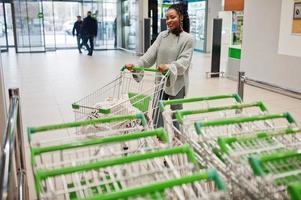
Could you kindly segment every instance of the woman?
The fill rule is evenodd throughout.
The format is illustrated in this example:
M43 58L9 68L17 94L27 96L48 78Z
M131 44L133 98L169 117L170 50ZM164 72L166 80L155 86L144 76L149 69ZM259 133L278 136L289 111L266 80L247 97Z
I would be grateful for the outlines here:
M156 64L158 70L163 73L167 71L171 72L170 73L163 93L162 100L175 99L182 99L186 94L188 89L188 85L189 79L188 80L189 69L193 52L193 45L194 41L192 36L188 33L189 31L189 21L188 16L185 12L181 4L174 4L169 7L166 13L166 21L168 30L164 31L160 33L155 41L152 45L147 51L139 60L135 66L150 67ZM170 107L173 110L177 110L182 109L182 105L174 105ZM159 116L159 120L157 124L157 128L163 126L162 116ZM128 70L132 70L133 64L127 64L125 65Z

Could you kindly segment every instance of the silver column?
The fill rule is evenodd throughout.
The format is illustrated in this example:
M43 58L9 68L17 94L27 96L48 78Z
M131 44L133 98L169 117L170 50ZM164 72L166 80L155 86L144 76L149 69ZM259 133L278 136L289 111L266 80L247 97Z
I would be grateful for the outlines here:
M241 98L243 101L244 95L244 86L246 79L245 72L243 72L239 71L238 74L238 94Z

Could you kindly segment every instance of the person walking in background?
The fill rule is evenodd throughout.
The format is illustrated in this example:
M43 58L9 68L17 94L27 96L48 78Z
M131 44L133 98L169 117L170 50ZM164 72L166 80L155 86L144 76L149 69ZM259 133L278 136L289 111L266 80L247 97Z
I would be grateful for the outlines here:
M189 79L189 70L193 53L194 43L193 36L189 34L189 18L182 4L174 4L169 7L166 13L166 21L168 29L160 33L155 41L145 54L140 58L136 64L136 66L140 66L149 68L155 64L157 69L162 73L168 71L170 72L162 95L162 100L175 99L182 99L187 94ZM163 119L161 113L159 117L153 116L154 123L159 127L163 127ZM182 103L177 105L172 105L170 109L175 110L182 109ZM134 64L126 64L125 66L128 70L133 71Z
M98 30L97 20L91 16L91 11L89 11L87 12L87 16L88 17L84 18L82 26L82 33L83 45L87 48L88 52L88 54L86 55L92 56L94 48L94 37L98 36L97 35L97 28ZM88 42L89 40L89 44L88 46Z
M81 16L77 16L77 20L74 24L72 32L73 36L75 36L75 32L76 32L77 40L77 44L79 52L80 53L82 53L81 49L82 47L82 42L81 44L82 37L81 28L82 30L82 25L83 21L81 20Z

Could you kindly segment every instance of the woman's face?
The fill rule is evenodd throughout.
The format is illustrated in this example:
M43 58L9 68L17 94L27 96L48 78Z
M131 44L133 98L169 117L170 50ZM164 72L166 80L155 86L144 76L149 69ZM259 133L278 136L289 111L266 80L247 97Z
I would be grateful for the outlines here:
M179 15L175 9L169 9L166 13L166 23L168 27L170 30L174 30L179 28L181 24L181 20L182 20L180 15Z

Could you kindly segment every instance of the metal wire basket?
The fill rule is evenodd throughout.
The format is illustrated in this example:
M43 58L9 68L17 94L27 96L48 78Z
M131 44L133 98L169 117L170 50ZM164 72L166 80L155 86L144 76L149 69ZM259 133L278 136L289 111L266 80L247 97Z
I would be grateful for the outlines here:
M208 174L209 173L201 174L197 173L196 163L192 149L185 145L185 146L168 149L163 149L149 152L130 155L123 157L74 166L51 170L36 170L36 186L40 199L53 199L54 197L58 199L121 199L133 196L149 194L159 189L162 193L165 189L199 180L209 180L202 184L189 184L182 187L170 189L164 196L170 199L196 199L210 193L220 193L218 189L224 189L224 185L216 173ZM221 193L222 197L226 193ZM181 162L178 161L181 156ZM158 195L164 195L159 193Z
M126 115L141 112L145 113L148 117L149 121L153 119L153 115L158 111L158 102L162 97L162 91L166 83L167 76L158 72L158 70L139 67L134 67L134 72L129 72L123 68L120 75L115 79L106 85L100 88L83 98L72 104L75 115L75 120L99 118L106 116Z
M264 181L266 186L262 188L262 192L266 192L267 195L271 196L275 199L287 199L288 197L287 190L286 190L289 185L295 183L301 183L301 155L299 150L285 150L287 151L277 152L272 154L257 156L259 155L249 157L249 162L255 175L262 178L256 179L261 182Z

